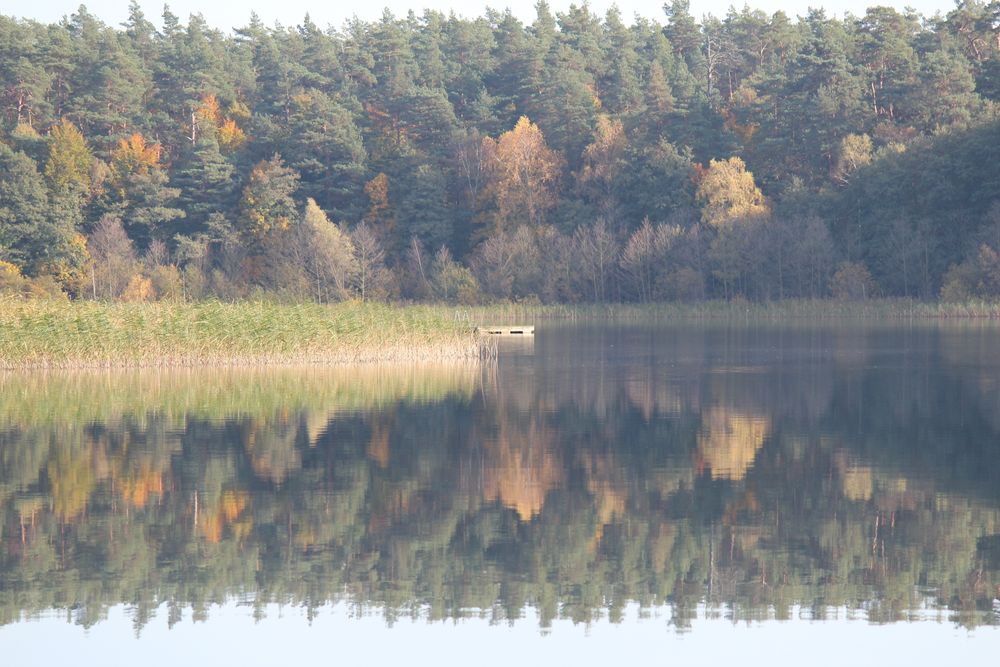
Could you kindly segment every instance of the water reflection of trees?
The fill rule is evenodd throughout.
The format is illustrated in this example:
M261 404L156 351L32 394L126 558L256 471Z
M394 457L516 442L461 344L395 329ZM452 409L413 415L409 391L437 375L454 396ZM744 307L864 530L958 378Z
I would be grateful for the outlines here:
M634 359L609 359L578 375L551 353L485 375L464 370L436 375L433 389L404 382L331 390L330 378L242 411L222 396L218 413L206 404L204 386L193 402L160 393L140 410L102 411L86 420L86 409L59 404L72 418L0 407L8 419L0 434L0 617L5 622L49 608L68 609L84 625L99 621L110 604L130 604L138 628L163 604L172 623L188 608L201 619L212 604L235 596L305 605L311 609L341 598L395 616L517 618L532 604L546 623L559 616L585 622L603 614L617 619L628 602L673 605L675 622L684 626L701 606L740 619L788 616L796 605L821 618L832 608L864 609L875 622L902 620L921 605L948 606L964 624L994 623L993 602L999 582L996 395L980 367L937 363L935 354L955 355L954 343L929 330L906 342L918 351L903 364L871 364L890 332L782 334L780 345L758 330L728 342L704 334L651 340ZM258 394L266 394L267 379L256 378Z

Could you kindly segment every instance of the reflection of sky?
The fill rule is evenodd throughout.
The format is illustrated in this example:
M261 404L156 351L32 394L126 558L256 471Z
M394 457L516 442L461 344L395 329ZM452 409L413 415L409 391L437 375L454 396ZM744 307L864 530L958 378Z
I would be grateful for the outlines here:
M982 627L970 632L935 616L918 622L876 626L840 611L822 623L802 619L745 624L699 616L689 631L678 635L669 624L668 609L641 618L635 605L629 609L622 624L599 622L586 626L558 620L545 635L532 615L514 624L491 625L485 620L435 622L400 620L389 629L379 614L357 617L346 604L323 608L310 625L302 608L268 607L266 619L255 624L250 607L232 604L210 609L208 622L193 624L189 617L168 630L165 609L143 629L138 641L124 606L113 607L107 620L87 630L67 622L59 613L39 620L0 627L0 650L5 664L23 667L60 664L103 665L228 665L287 664L458 665L518 667L522 665L623 665L760 665L987 664L1000 644L1000 628Z

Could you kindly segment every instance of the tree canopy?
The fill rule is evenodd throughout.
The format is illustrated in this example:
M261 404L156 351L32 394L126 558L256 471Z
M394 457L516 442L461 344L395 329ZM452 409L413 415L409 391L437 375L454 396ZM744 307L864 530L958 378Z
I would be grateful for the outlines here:
M493 9L474 19L428 11L323 29L307 18L299 25L266 27L254 16L230 33L214 29L198 13L183 20L165 9L159 29L134 4L123 27L108 26L83 7L54 26L0 15L0 145L0 257L29 280L53 280L72 297L87 296L77 278L88 256L74 239L89 238L105 215L119 218L139 257L162 243L162 265L188 277L187 297L244 295L248 289L275 289L295 298L316 298L282 262L295 261L296 225L310 199L346 234L365 224L361 235L381 259L384 297L427 298L456 291L409 290L407 277L415 241L428 259L445 247L449 263L476 274L465 297L558 300L828 296L839 268L864 269L876 295L935 298L948 283L948 298L1000 296L945 277L980 260L983 246L1000 254L995 211L1000 199L1000 29L998 0L961 0L950 13L930 17L880 6L838 19L817 9L797 18L745 8L697 20L686 0L665 4L662 22L637 17L630 26L614 8L600 18L585 4L554 13L542 2L532 24ZM635 283L635 253L662 224L687 240L657 255L654 268L691 288ZM603 233L616 256L600 259L602 288L574 268ZM509 284L488 266L517 237L521 277ZM789 277L785 267L810 255L823 258L807 283ZM271 253L251 247L266 235ZM321 293L351 296L352 287Z

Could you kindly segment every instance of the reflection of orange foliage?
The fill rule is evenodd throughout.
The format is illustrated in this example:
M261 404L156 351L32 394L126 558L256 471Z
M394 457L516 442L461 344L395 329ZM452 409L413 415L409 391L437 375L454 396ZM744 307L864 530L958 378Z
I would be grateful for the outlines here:
M249 503L248 495L242 491L226 491L219 500L217 508L204 512L199 523L199 530L209 543L218 543L221 538L223 530L226 526L233 524L242 513Z
M484 497L487 502L498 500L502 504L515 510L523 521L529 520L540 512L547 492L562 483L563 467L552 449L553 433L533 422L526 429L513 432L511 427L502 424L497 439L488 443L487 466L484 482Z
M162 474L153 470L148 466L143 466L134 474L128 475L119 482L122 496L126 503L137 509L143 508L148 501L149 497L152 493L163 495L163 479Z
M625 511L627 498L627 485L614 477L615 469L610 457L593 454L584 453L584 463L587 476L587 488L594 498L595 508L597 513L595 534L592 539L591 549L596 548L603 536L604 527L611 522L614 517L623 515Z
M711 469L713 479L742 480L751 467L758 451L762 446L770 431L770 421L767 417L758 416L722 407L713 407L703 417L702 429L698 435L698 455L700 464Z
M372 434L367 446L366 451L368 457L377 463L379 467L384 468L388 467L390 455L389 429L383 428L380 424L374 423L372 429Z
M56 515L64 521L71 521L85 509L90 496L96 485L96 481L92 457L89 452L73 454L65 448L61 448L56 457L48 466L47 470L51 488L52 507Z
M211 515L204 518L199 525L202 534L208 542L214 544L219 542L221 538L223 525L220 519L217 515Z
M865 466L852 466L843 471L841 480L842 484L842 490L845 497L852 501L865 502L871 499L873 494L874 482L873 474L871 469Z

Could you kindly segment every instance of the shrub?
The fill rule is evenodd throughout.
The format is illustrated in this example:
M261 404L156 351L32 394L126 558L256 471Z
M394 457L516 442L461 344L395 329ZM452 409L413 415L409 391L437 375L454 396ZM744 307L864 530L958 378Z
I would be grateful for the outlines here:
M839 266L831 281L831 293L835 298L843 300L863 300L875 296L876 285L869 271L863 264L854 262L843 262Z
M181 273L176 266L159 264L148 270L148 277L153 289L155 299L172 301L184 299L185 285Z
M154 291L153 286L150 280L139 273L135 273L130 279L128 284L121 295L121 300L128 302L145 302L151 300L154 295Z
M25 280L21 275L19 268L15 265L6 261L0 260L0 292L14 292L18 293L22 290Z
M436 255L431 268L431 281L435 296L444 301L466 305L471 305L479 301L479 287L475 277L470 270L454 261L446 247L442 247Z

